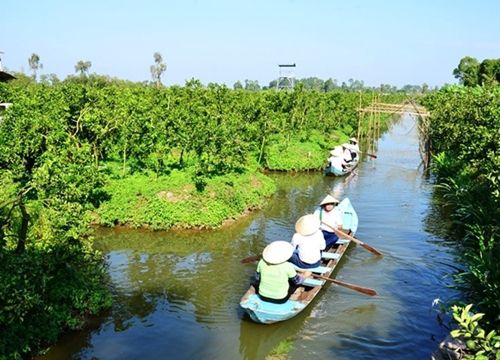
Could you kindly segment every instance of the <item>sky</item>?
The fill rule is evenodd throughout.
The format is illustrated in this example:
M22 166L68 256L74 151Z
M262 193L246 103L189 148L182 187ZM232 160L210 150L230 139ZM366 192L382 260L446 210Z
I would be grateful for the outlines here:
M316 77L337 79L340 83L349 79L363 80L365 85L377 86L383 83L400 87L408 84L437 86L458 81L451 74L463 56L472 56L481 61L487 58L500 58L500 0L401 0L397 1L365 0L163 0L85 0L0 0L0 52L4 70L30 72L28 58L34 53L38 54L43 67L39 74L56 74L60 79L75 74L75 64L80 60L92 62L90 72L133 81L151 81L150 67L154 62L153 54L159 51L168 67L161 80L167 85L180 84L195 77L205 83L224 83L231 87L237 81L256 80L264 87L279 76L279 64L295 64L294 73L296 78Z

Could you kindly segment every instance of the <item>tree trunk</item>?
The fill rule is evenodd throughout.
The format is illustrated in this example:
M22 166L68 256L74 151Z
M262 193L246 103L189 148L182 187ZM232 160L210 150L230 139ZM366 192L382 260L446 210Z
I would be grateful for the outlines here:
M184 156L184 148L183 149L182 147L180 156L179 160L179 163L180 167L183 167L184 163L183 154Z
M29 221L29 216L22 198L20 198L19 201L19 206L21 213L22 216L21 227L20 226L18 241L16 251L17 254L22 254L25 250L27 236Z
M125 144L123 151L123 162L122 173L122 177L125 177L126 171L126 167L127 151L127 144Z

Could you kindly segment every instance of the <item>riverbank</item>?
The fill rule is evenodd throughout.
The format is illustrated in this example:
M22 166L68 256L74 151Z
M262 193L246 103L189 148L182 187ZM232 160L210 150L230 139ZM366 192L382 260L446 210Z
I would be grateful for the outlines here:
M276 191L276 185L272 179L258 172L249 172L219 176L209 179L204 190L200 192L196 188L191 171L174 170L167 176L157 176L153 174L139 173L120 179L110 179L103 189L110 197L95 211L94 224L109 226L118 225L125 225L136 228L141 227L156 230L164 230L177 228L188 229L196 228L201 229L216 228L231 220L242 216L249 211L260 208L265 204L267 199Z

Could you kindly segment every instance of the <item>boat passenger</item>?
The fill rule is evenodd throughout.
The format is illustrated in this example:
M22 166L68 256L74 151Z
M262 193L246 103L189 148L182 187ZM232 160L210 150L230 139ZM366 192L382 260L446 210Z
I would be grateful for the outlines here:
M285 303L298 286L303 282L304 278L297 274L292 264L286 261L291 257L293 251L293 247L288 241L275 241L266 246L263 252L262 257L257 266L255 277L256 282L253 284L260 299L264 301L278 304Z
M342 229L342 214L337 207L340 201L331 195L327 195L321 202L316 210L313 214L320 220L320 228L324 237L326 245L325 247L327 251L332 246L337 242L339 238L332 228L325 224L328 224L338 229Z
M304 215L296 222L295 227L296 232L292 238L291 243L295 249L292 256L289 261L300 268L307 269L316 267L320 265L321 257L321 251L325 249L325 240L321 231L320 230L320 222L318 217L312 214Z
M360 151L358 142L356 137L351 137L349 140L349 144L353 147L355 151L359 152Z
M331 156L328 159L328 165L329 167L333 167L339 169L344 169L346 168L346 164L343 157L343 151L342 146L338 146L329 152Z
M352 162L355 158L356 157L356 153L353 149L350 144L342 144L343 155L343 159L346 164L348 164Z

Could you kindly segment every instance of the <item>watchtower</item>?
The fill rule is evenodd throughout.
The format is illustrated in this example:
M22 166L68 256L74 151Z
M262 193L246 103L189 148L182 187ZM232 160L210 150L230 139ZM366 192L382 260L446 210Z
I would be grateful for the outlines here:
M284 89L294 89L295 77L294 71L297 64L293 63L295 64L279 64L279 75L277 83L277 90Z

